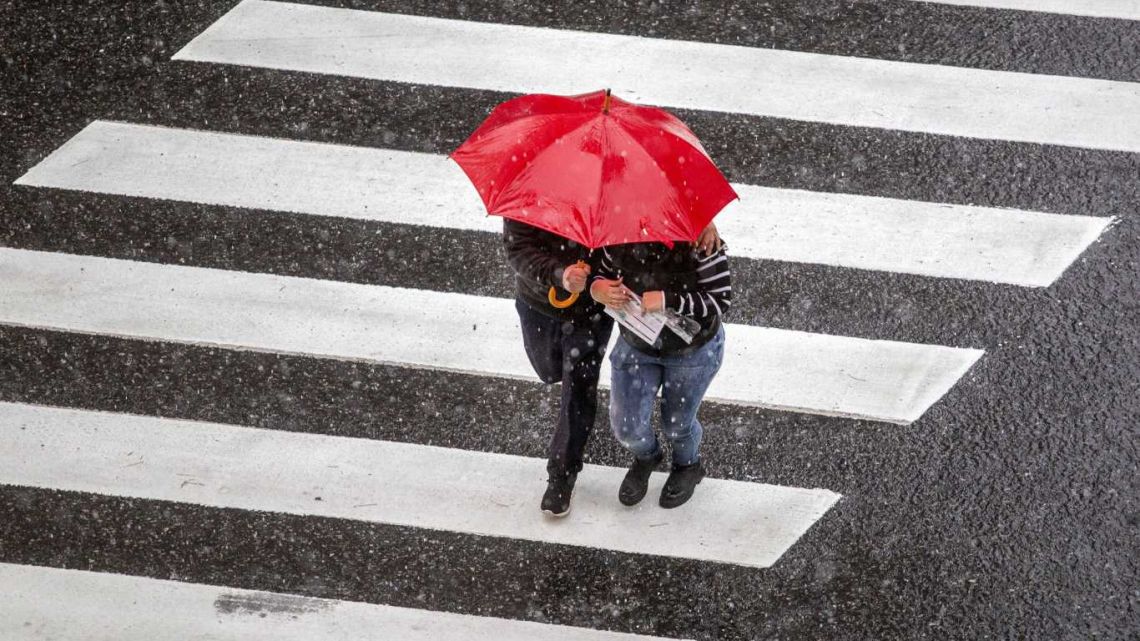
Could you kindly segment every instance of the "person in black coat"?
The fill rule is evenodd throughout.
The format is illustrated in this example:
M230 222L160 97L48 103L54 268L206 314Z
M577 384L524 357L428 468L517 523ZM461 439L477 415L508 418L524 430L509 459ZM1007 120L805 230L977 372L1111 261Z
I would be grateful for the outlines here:
M571 496L576 477L583 465L583 453L595 420L597 408L597 387L602 359L612 331L613 320L587 295L565 309L556 308L547 300L550 287L555 287L560 300L584 290L591 267L589 251L579 244L541 229L505 218L503 238L508 259L516 275L517 292L515 305L519 315L525 349L536 374L545 384L562 383L559 417L549 446L547 489L541 501L541 509L552 516L563 516L569 512Z

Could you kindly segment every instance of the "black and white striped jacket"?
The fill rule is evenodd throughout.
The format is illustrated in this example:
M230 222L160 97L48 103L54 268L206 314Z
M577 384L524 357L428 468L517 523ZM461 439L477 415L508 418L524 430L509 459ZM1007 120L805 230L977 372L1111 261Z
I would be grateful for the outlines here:
M723 317L730 309L732 302L731 276L726 245L711 256L706 256L692 244L676 243L672 249L660 243L638 243L603 247L593 278L615 279L621 277L625 285L638 294L659 290L665 292L665 306L698 321L702 329L691 344L687 344L671 332L664 331L659 346L648 345L623 328L623 337L635 347L653 355L679 354L699 347L716 335Z

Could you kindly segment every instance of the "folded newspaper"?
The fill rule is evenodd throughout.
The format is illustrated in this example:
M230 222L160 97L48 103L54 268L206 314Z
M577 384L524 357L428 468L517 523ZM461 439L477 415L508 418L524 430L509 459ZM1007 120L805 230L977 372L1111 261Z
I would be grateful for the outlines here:
M626 290L630 297L626 305L617 311L607 306L604 311L648 344L657 345L662 329L667 327L687 343L691 342L700 329L700 323L669 309L658 312L646 312L641 304L641 298L627 288Z

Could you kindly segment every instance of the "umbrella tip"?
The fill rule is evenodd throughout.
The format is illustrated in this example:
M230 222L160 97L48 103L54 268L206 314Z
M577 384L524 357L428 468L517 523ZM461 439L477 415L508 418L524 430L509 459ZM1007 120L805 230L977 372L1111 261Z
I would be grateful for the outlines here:
M603 110L602 108L603 113L608 113L609 108L610 104L611 93L611 89L607 88L605 91L605 95L603 105Z

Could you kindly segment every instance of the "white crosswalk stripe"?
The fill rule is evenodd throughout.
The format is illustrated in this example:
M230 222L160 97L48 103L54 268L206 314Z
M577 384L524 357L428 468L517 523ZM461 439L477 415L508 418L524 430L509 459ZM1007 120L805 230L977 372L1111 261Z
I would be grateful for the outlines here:
M447 157L429 154L95 121L19 179L17 184L401 223L497 232L502 220L487 216L469 181ZM732 240L733 256L811 263L1034 286L1049 286L1114 219L769 188L735 184L739 196L717 219L722 234Z
M368 361L534 380L534 373L522 349L518 318L511 300L292 277L176 266L0 248L0 276L6 284L0 322L17 325ZM984 352L978 350L834 336L728 324L725 363L709 390L708 398L733 403L902 423L914 422L966 372Z
M607 87L633 101L670 107L761 115L801 120L979 138L1140 152L1140 83L1134 83L961 68L704 43L461 21L258 0L245 0L175 55L176 59L345 75L394 81L527 93L583 93Z
M287 638L310 641L355 641L380 638L407 641L469 641L476 638L508 641L670 641L662 637L615 633L574 627L387 606L93 572L0 564L0 587L6 598L0 609L0 637L8 641L144 641L170 640L189 641L280 641Z
M1010 9L1082 16L1114 18L1132 20L1140 20L1140 1L1134 0L917 0L931 3L1003 9Z
M625 469L588 465L575 488L574 506L584 517L576 519L543 519L535 511L546 474L546 460L420 445L306 434L176 420L0 403L0 437L6 445L0 456L0 483L265 511L331 517L759 567L769 567L840 498L834 492L711 479L701 482L701 500L669 514L649 500L630 509L615 500ZM651 480L650 493L658 495L665 476L657 473Z

